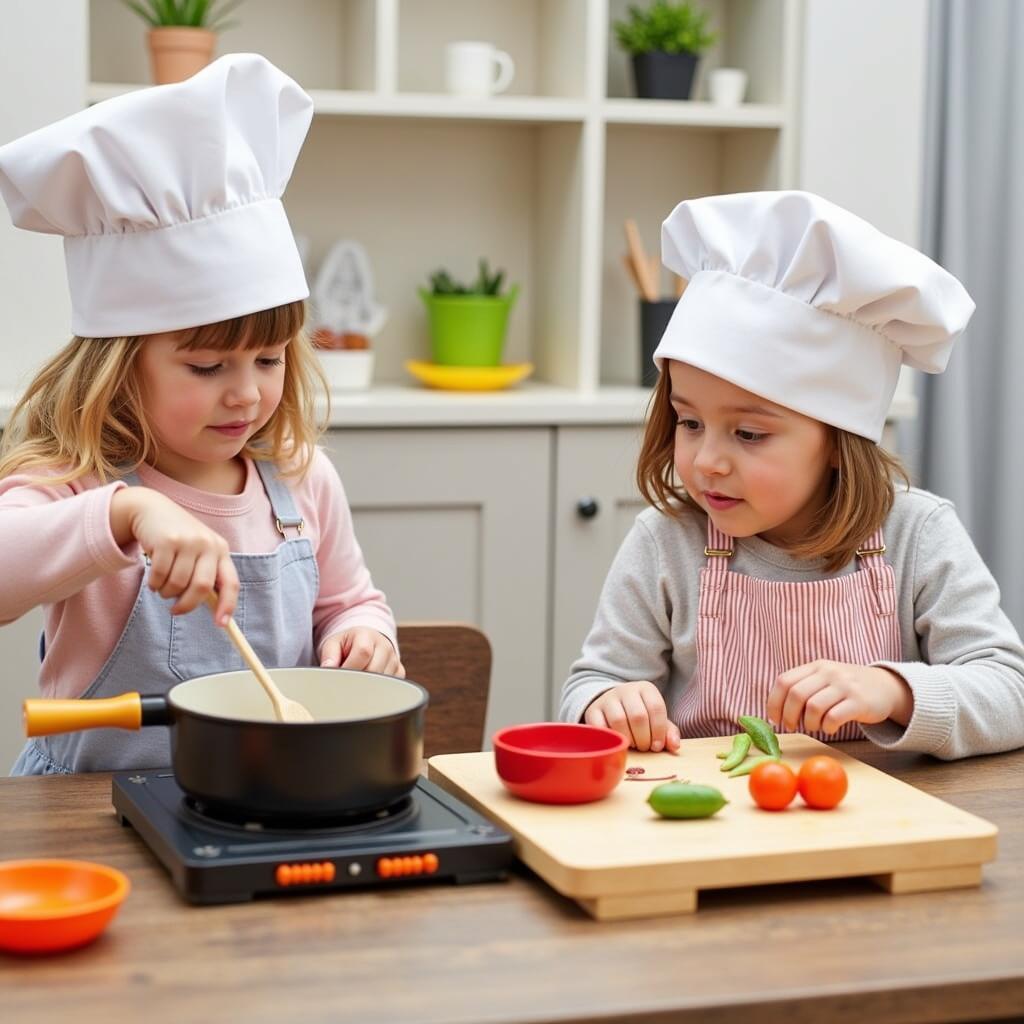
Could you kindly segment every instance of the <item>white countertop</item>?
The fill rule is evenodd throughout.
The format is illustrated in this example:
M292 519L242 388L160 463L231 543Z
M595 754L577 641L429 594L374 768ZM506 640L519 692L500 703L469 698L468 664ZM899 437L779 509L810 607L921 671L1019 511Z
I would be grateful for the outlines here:
M341 428L378 428L508 426L617 425L639 424L643 421L649 390L636 387L605 387L589 392L536 383L525 383L507 391L466 393L434 390L417 385L380 385L361 392L333 392L329 426ZM890 411L890 420L908 419L916 416L917 402L913 396L897 394ZM0 392L0 425L6 422L16 400L14 392Z

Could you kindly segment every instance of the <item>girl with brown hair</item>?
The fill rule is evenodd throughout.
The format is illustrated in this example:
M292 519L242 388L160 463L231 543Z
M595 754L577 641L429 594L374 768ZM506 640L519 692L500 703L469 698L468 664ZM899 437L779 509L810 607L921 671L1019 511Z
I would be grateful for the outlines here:
M613 728L640 750L678 750L681 737L735 733L739 715L764 715L784 731L803 731L822 739L869 738L880 745L952 758L1024 746L1024 648L999 605L999 590L948 501L909 486L899 462L878 446L901 364L939 373L975 306L958 281L926 257L821 198L801 191L720 196L682 202L663 224L663 262L689 282L654 356L660 368L638 466L638 488L652 506L639 515L608 575L593 627L563 689L560 718Z

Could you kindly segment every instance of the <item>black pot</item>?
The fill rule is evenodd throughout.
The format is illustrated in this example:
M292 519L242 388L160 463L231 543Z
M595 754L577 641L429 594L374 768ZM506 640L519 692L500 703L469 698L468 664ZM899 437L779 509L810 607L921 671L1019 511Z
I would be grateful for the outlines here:
M649 51L632 57L637 96L641 98L658 99L689 100L698 60L697 55L689 52L671 54L659 51Z
M313 723L287 723L274 720L271 703L250 672L240 671L200 677L176 685L164 696L122 695L116 698L69 701L29 700L24 702L26 732L29 736L99 727L137 728L156 725L169 726L174 775L181 789L212 812L255 820L335 818L380 809L399 801L416 783L422 764L424 723L429 694L418 684L390 676L340 669L300 668L269 671L283 693L307 707L314 717Z

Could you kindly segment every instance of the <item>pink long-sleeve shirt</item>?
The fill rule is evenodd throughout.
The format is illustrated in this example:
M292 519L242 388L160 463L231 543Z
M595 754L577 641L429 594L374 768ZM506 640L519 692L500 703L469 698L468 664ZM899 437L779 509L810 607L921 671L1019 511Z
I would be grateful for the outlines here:
M110 525L110 502L121 481L101 486L95 478L82 478L69 484L49 485L28 480L33 473L0 479L0 527L7 540L0 558L0 625L12 622L35 606L44 605L46 652L38 677L42 696L74 698L82 694L98 674L120 637L136 598L145 569L137 542L121 547L116 543ZM314 643L318 653L325 638L358 625L375 629L396 643L395 621L383 593L374 586L355 535L350 509L340 480L328 457L318 448L305 479L286 478L316 557L321 582L313 614ZM250 554L271 553L283 540L276 530L269 500L253 463L247 459L244 491L236 495L214 494L184 485L143 464L136 473L142 485L164 493L226 539L232 552Z

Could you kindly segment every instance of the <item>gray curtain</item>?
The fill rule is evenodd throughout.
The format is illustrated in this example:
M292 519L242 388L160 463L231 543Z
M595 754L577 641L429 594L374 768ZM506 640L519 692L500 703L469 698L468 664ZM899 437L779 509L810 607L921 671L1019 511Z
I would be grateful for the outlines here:
M1000 585L1004 609L1019 630L1024 632L1024 207L1024 4L1022 0L931 0L923 222L924 250L963 282L979 307L943 375L919 375L921 409L913 458L922 486L954 501L961 518Z

